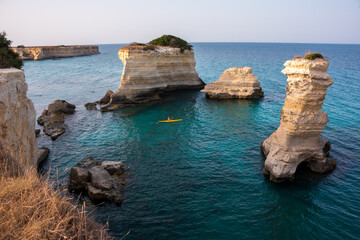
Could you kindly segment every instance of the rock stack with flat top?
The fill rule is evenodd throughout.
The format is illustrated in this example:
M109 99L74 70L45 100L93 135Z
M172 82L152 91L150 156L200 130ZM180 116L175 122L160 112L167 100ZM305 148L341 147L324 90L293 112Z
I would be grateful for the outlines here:
M207 97L211 98L224 99L238 98L240 99L245 98L249 99L256 98L262 98L264 95L257 77L252 73L252 69L249 67L235 67L227 69L223 72L219 79L214 82L207 85L205 87L201 92L205 93Z
M135 44L123 47L118 52L119 57L122 61L124 66L120 85L113 95L111 95L111 99L109 103L101 107L101 111L110 111L118 108L125 104L136 104L161 99L161 94L168 91L190 89L202 89L205 84L199 77L196 71L195 66L194 52L189 45L183 45L187 48L176 47L176 41L182 41L187 44L187 42L170 35L169 41L164 43L170 43L166 46L156 45Z
M332 78L326 73L329 65L328 61L321 58L312 59L296 58L297 59L287 61L284 65L286 68L281 72L288 76L288 84L286 88L287 94L285 100L285 104L281 111L281 119L279 128L267 139L261 145L263 152L266 157L264 169L264 173L270 175L270 181L279 182L289 179L293 179L297 168L301 163L305 162L313 172L323 173L332 170L335 166L335 160L328 158L330 148L330 144L321 134L327 123L327 114L321 110L326 94L326 90L333 82Z

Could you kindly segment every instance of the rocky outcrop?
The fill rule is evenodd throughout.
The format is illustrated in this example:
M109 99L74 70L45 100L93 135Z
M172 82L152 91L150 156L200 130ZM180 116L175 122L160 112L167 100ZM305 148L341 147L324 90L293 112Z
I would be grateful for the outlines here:
M287 94L284 106L281 111L281 118L280 127L267 139L262 144L262 150L266 157L264 169L264 173L270 174L270 180L277 182L283 181L287 179L293 179L297 168L301 163L306 162L312 171L322 173L332 170L335 166L335 160L328 158L330 143L320 135L327 123L327 114L321 110L326 93L326 89L334 82L327 73L329 62L323 59L307 60L303 58L298 58L288 61L284 64L286 68L281 72L288 76L288 84L286 88Z
M45 46L23 47L12 47L13 51L18 53L20 57L25 60L38 60L56 58L74 57L81 56L86 56L90 55L99 54L98 46L90 45L75 45L67 46L61 45L63 46Z
M50 149L46 147L42 147L38 149L37 165L37 166L41 166L39 165L41 164L47 159L50 152Z
M69 191L86 191L90 199L94 201L104 201L104 200L116 203L117 204L121 204L123 199L124 186L125 182L125 177L124 175L125 169L124 165L120 162L116 162L106 161L101 163L97 161L90 157L83 160L71 169L70 176Z
M87 110L97 110L97 106L96 105L98 104L94 103L87 103L84 105Z
M61 100L57 99L52 103L48 105L48 109L43 111L41 116L37 119L38 124L44 126L44 130L43 130L46 135L50 136L52 140L55 140L60 136L65 133L64 120L64 114L71 114L75 112L75 111L76 106L69 103L64 100Z
M160 94L169 91L187 89L202 89L204 85L203 81L199 77L195 68L194 50L182 50L178 48L159 46L145 46L137 45L135 46L125 46L118 51L119 58L122 60L124 67L120 85L114 94L112 94L109 104L102 106L101 110L106 111L113 110L125 104L142 103L160 99Z
M18 166L22 166L25 170L31 167L36 167L37 155L38 157L37 143L35 135L35 119L36 115L33 103L26 95L28 87L25 80L25 76L23 70L13 69L0 69L0 148L8 157L14 161L16 161Z
M111 90L108 90L103 98L101 98L101 100L99 102L100 105L104 105L109 103L111 99L111 95L115 93Z
M214 82L207 85L205 87L201 92L205 93L207 97L212 98L222 99L237 98L262 98L264 95L257 77L252 73L252 69L249 67L235 67L227 69L223 72L219 79Z

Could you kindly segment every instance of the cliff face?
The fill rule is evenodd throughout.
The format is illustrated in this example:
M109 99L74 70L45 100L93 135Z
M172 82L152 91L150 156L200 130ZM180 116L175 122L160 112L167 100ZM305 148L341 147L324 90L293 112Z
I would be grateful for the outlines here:
M199 78L195 68L194 50L185 50L182 54L179 48L164 47L160 46L155 46L151 49L147 46L125 46L118 51L119 58L122 60L124 67L120 85L116 91L111 97L110 103L102 108L102 110L112 110L120 106L118 104L131 103L140 103L161 98L157 95L167 91L185 89L201 89L204 85L203 81Z
M207 97L214 98L224 99L233 98L260 98L264 96L264 94L261 88L257 77L252 73L252 69L249 67L235 67L227 69L223 72L219 79L214 82L207 85L205 87L201 92L205 93Z
M36 60L56 58L74 57L79 56L84 56L96 54L99 54L98 46L88 45L74 45L72 46L56 46L22 47L13 47L12 50L18 53L21 58L25 60Z
M27 85L25 81L25 76L23 70L13 69L0 69L0 146L3 154L7 155L25 169L36 166L37 156L38 152L37 147L37 143L34 130L36 113L32 102L26 95L27 89Z
M264 173L270 174L270 180L275 181L282 181L286 179L292 179L299 164L303 162L307 162L312 171L321 173L332 170L335 165L335 160L327 158L330 148L330 143L320 135L327 123L327 114L321 110L326 93L326 89L334 82L327 73L329 62L323 59L307 60L300 58L287 61L284 65L286 68L281 72L288 76L288 84L286 88L287 94L284 106L281 111L281 118L280 127L267 139L262 144L262 149L266 157L264 169Z

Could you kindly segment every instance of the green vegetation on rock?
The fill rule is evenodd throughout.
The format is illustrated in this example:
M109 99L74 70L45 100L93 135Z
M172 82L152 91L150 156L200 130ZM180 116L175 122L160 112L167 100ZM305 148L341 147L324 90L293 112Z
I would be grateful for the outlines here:
M186 50L190 50L192 49L192 45L188 44L188 42L178 37L171 35L164 35L160 37L153 40L148 43L148 45L165 46L167 46L175 48L180 48L181 52L183 52Z
M23 60L21 59L20 58L18 54L14 52L11 48L11 41L6 38L6 34L7 33L4 32L0 33L0 68L10 68L12 67L20 69L23 65Z
M319 53L313 53L305 55L305 57L303 58L310 60L315 60L313 59L319 58L323 59L324 57Z

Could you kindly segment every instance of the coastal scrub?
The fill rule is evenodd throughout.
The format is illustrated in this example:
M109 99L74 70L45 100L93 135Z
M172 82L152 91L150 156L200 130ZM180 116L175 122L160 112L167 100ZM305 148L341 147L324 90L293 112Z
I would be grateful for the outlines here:
M23 60L19 57L18 53L15 53L11 48L11 41L6 38L6 34L7 33L4 32L0 33L0 68L12 68L12 67L20 69L23 65Z
M192 45L188 44L188 42L178 37L171 35L164 35L160 37L153 40L148 43L148 45L165 46L169 46L175 48L180 48L181 52L183 52L186 50L190 50L192 49Z
M108 235L106 227L95 222L88 217L88 213L85 209L85 204L83 204L81 209L73 202L72 198L66 196L59 190L55 190L53 185L48 179L38 176L35 169L25 172L19 170L18 166L14 166L14 160L10 165L8 160L4 160L0 155L0 239L98 239L102 240L109 239L113 239Z
M313 60L317 58L325 59L324 58L320 53L313 53L309 54L305 55L305 56L304 58L309 60Z

